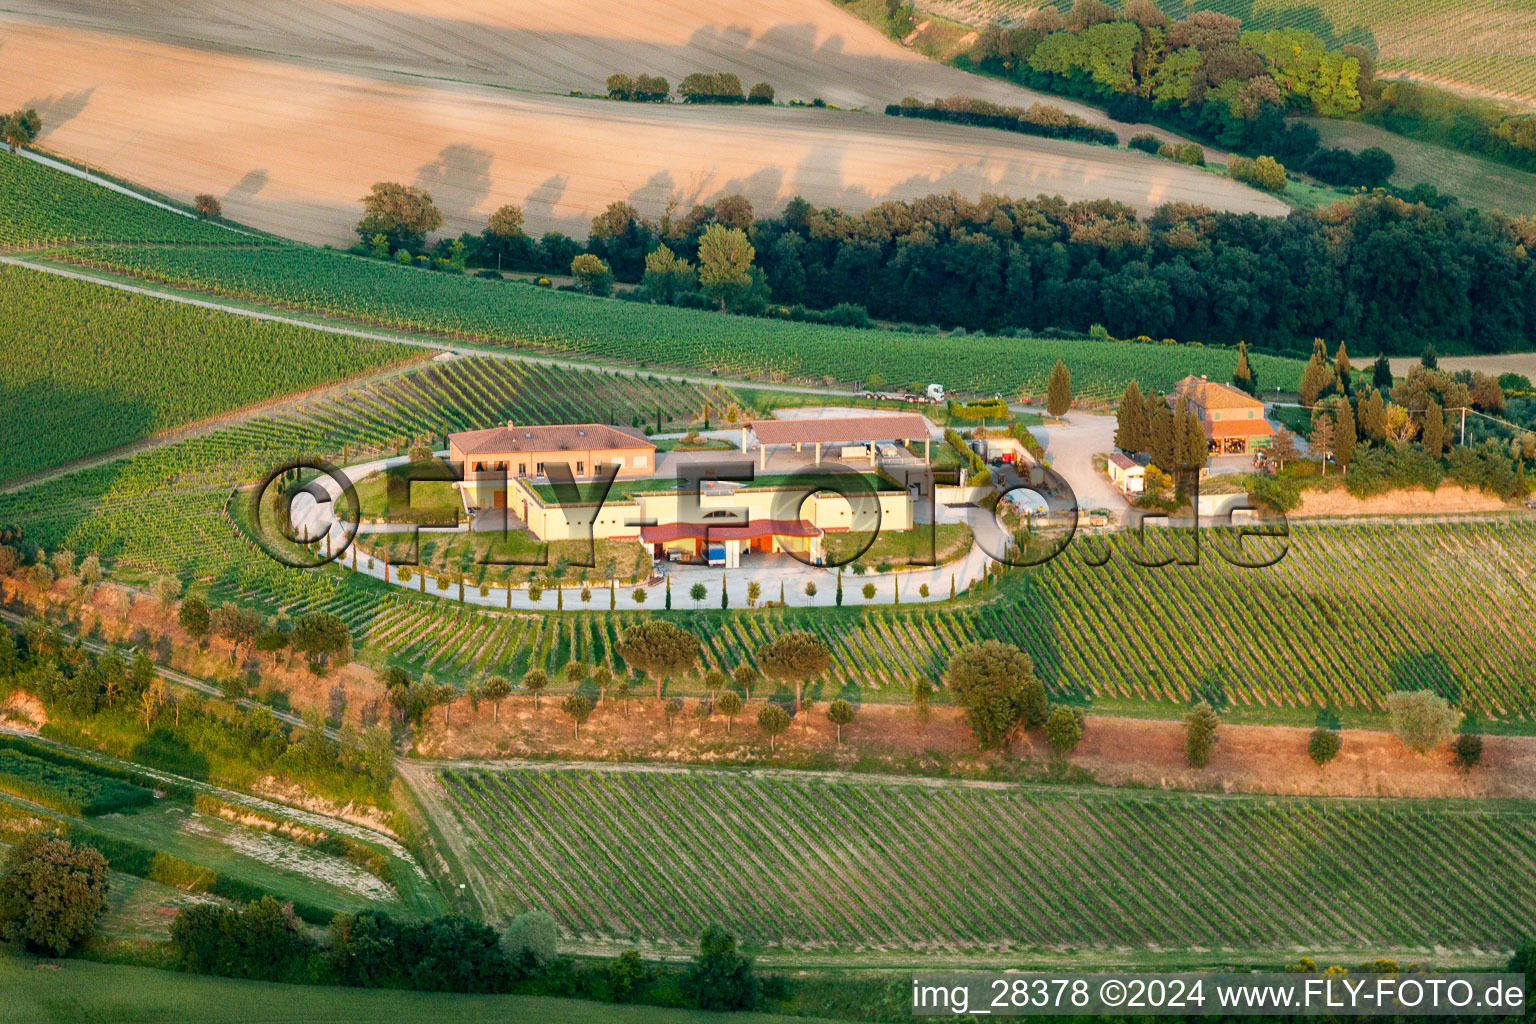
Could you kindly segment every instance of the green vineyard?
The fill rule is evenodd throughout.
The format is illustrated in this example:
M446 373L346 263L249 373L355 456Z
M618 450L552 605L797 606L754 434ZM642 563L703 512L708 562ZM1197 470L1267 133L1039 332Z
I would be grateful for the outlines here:
M172 212L8 152L0 151L0 249L26 246L94 241L113 241L227 245L251 245L262 239Z
M562 369L501 359L461 359L431 365L345 394L317 399L282 414L273 414L0 497L0 522L24 524L28 537L52 549L65 544L100 553L125 568L213 579L233 573L252 587L271 587L267 600L292 600L301 596L334 592L341 577L284 569L243 545L223 511L233 487L259 479L269 468L300 453L317 454L337 462L398 453L419 438L439 437L444 431L486 426L509 419L522 422L655 420L659 411L663 426L678 429L695 419L708 401L720 406L726 397L718 390L643 376Z
M0 309L26 311L0 320L0 481L124 445L171 428L397 362L423 358L420 348L346 337L168 302L10 266L0 268Z
M820 701L854 693L866 700L906 701L917 678L941 685L947 660L961 645L983 639L999 639L1027 650L1053 696L1185 702L1199 695L1249 706L1279 708L1329 705L1377 709L1392 690L1429 688L1487 716L1536 715L1536 638L1524 624L1536 597L1536 523L1525 520L1400 525L1294 526L1289 554L1275 567L1241 570L1208 556L1199 566L1144 569L1118 557L1098 569L1072 556L1009 575L995 596L951 606L675 612L676 621L701 637L703 670L752 663L760 646L782 631L816 632L833 651L832 670L807 692ZM460 680L546 668L553 677L569 659L625 667L614 649L620 632L643 615L623 609L610 613L600 591L590 613L537 616L466 607L447 597L348 585L296 605L273 604L261 578L220 588L218 594L294 614L317 607L346 618L361 642L414 669ZM1452 615L1449 595L1478 610L1477 616ZM674 681L673 692L700 692L696 678Z
M833 648L833 669L812 691L819 699L846 690L870 700L904 700L918 677L940 682L950 654L972 639L999 638L1026 649L1054 694L1178 702L1200 692L1257 707L1375 707L1393 689L1429 687L1489 716L1536 714L1536 639L1525 622L1536 601L1536 521L1516 517L1413 524L1293 525L1287 556L1275 567L1242 570L1220 559L1209 536L1199 565L1146 568L1133 564L1123 541L1102 568L1085 563L1077 546L1043 568L1015 570L993 593L952 606L674 612L676 619L702 637L704 668L750 662L765 641L784 629L811 629ZM319 608L341 615L361 643L388 660L462 683L497 671L517 676L534 665L556 670L571 658L623 667L613 649L619 632L641 614L624 608L610 614L601 593L588 613L535 616L460 606L450 593L420 596L336 569L313 573L283 568L248 546L224 512L232 490L300 451L351 462L401 451L417 438L504 420L651 420L661 408L664 427L681 428L723 397L719 391L665 379L474 358L431 364L408 374L0 497L0 522L18 522L38 544L96 553L130 574L174 573L210 581L215 596L291 616ZM697 679L676 682L678 690L696 690Z
M609 300L520 285L417 270L308 247L276 247L238 252L204 249L92 247L68 252L72 260L167 283L410 330L442 332L461 339L589 357L648 363L762 380L860 381L877 371L893 382L941 381L957 392L1043 395L1050 370L1059 357L1070 362L1075 392L1081 398L1105 400L1117 397L1130 377L1162 391L1191 372L1228 380L1236 363L1236 351L1197 346L975 336L959 338L811 325ZM1303 364L1297 360L1254 354L1253 367L1266 386L1295 387Z
M457 834L473 875L498 882L491 916L532 908L550 912L572 939L683 946L714 921L759 946L855 951L896 948L955 951L1092 948L1187 949L1297 948L1339 950L1508 947L1518 942L1536 910L1536 894L1521 881L1536 871L1536 826L1527 812L1499 813L1449 805L1119 794L1040 788L909 784L782 773L767 776L619 768L603 771L550 770L444 771L439 826Z

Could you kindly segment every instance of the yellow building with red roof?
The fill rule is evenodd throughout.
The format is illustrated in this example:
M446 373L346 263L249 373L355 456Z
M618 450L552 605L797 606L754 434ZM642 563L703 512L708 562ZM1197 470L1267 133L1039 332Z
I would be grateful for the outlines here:
M1275 432L1265 417L1264 403L1233 386L1211 381L1207 377L1191 375L1177 382L1168 398L1169 404L1175 404L1182 397L1200 419L1208 440L1209 452L1213 455L1237 455L1248 454L1268 446Z

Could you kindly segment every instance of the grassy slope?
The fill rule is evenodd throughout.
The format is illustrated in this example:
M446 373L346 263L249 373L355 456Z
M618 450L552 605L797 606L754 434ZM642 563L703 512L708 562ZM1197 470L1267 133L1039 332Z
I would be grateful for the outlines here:
M176 427L386 365L424 356L418 348L349 338L196 308L6 265L0 273L0 363L0 481L115 448Z
M399 1024L452 1021L456 1024L584 1024L601 1019L606 1024L758 1024L806 1019L756 1014L709 1014L692 1011L598 1004L579 1001L517 996L470 996L287 985L193 976L139 967L72 960L42 964L30 958L0 953L0 1019L21 1024L73 1024L87 1020L97 1024L134 1024L145 1021L175 1021L179 1024L269 1024L273 1022L321 1021L331 1024L374 1024L385 1020Z
M1497 162L1395 134L1377 126L1361 122L1315 118L1309 122L1319 131L1323 146L1348 148L1354 150L1377 146L1390 152L1397 161L1392 183L1406 188L1423 183L1456 196L1466 204L1485 209L1497 209L1513 215L1536 213L1536 174L1519 170Z

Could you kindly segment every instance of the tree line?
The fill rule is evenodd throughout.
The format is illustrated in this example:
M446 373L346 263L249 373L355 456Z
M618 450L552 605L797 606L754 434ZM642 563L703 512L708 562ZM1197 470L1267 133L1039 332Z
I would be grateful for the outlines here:
M1115 201L1017 200L989 194L974 202L954 194L885 202L857 215L795 199L778 215L758 216L744 196L729 196L650 220L628 203L615 202L594 219L585 245L555 231L536 239L524 232L522 210L512 205L494 212L485 231L438 243L439 253L457 247L471 266L578 274L582 287L601 292L623 283L625 298L781 316L838 310L839 323L866 318L985 332L1083 333L1100 324L1113 336L1229 345L1241 339L1274 351L1306 354L1314 338L1347 339L1360 351L1416 355L1427 341L1485 353L1524 348L1536 334L1536 220L1452 206L1438 209L1384 195L1367 195L1320 210L1297 210L1281 218L1223 212L1185 203L1166 203L1147 217ZM378 237L386 251L424 251L426 234L440 222L427 194L418 194L416 212L402 217L395 185L383 204L370 201L358 234Z
M678 93L686 103L749 104L772 104L776 92L768 82L758 82L745 92L738 75L728 72L695 72L688 75L679 83ZM606 79L605 85L609 99L637 102L667 102L671 95L671 86L666 78L642 73L633 78L625 73L614 73Z

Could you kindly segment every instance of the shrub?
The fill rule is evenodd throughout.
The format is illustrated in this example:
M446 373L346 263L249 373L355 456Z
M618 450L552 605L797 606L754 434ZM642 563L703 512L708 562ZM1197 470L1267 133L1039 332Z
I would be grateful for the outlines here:
M1310 736L1307 747L1308 756L1320 767L1324 766L1335 758L1341 749L1342 742L1338 732L1325 728L1315 728Z
M1044 685L1037 677L1029 655L1010 645L991 640L966 645L951 660L947 669L947 678L957 704L967 709L973 733L984 750L1006 745L1011 734L1019 727L1034 728L1044 723L1048 709Z
M1483 752L1483 737L1479 734L1467 732L1463 732L1458 735L1454 747L1454 755L1455 763L1464 770L1470 770L1480 764Z
M1133 136L1128 143L1129 148L1137 150L1154 155L1158 155L1163 144L1159 137L1151 133L1140 133Z
M742 103L746 100L740 80L733 72L696 72L685 77L678 87L679 93L687 103Z
M557 952L558 928L555 919L545 912L531 911L514 917L501 936L501 945L511 962L527 971L544 967L554 959Z
M1051 709L1045 720L1044 729L1046 740L1056 754L1063 757L1070 753L1082 739L1084 732L1085 716L1081 709L1063 705L1059 705Z
M1237 156L1233 156L1228 166L1228 176L1234 180L1246 183L1258 188L1276 193L1284 191L1287 182L1286 171L1283 165L1271 157L1263 156L1253 159Z
M1393 731L1407 748L1419 754L1426 754L1449 740L1462 716L1442 697L1429 690L1397 691L1387 695L1386 702Z
M1217 740L1217 732L1219 725L1219 718L1210 704L1204 701L1200 701L1192 707L1185 719L1186 731L1186 759L1189 766L1203 768L1208 764L1212 750Z
M885 109L886 115L911 117L999 129L1044 137L1065 139L1112 146L1118 144L1118 137L1113 130L1087 121L1053 106L1036 103L1027 108L1001 106L987 101L961 96L934 101L931 105L910 97L897 104L890 104Z
M752 87L748 95L748 103L761 105L772 104L775 93L773 87L765 82L759 82Z

